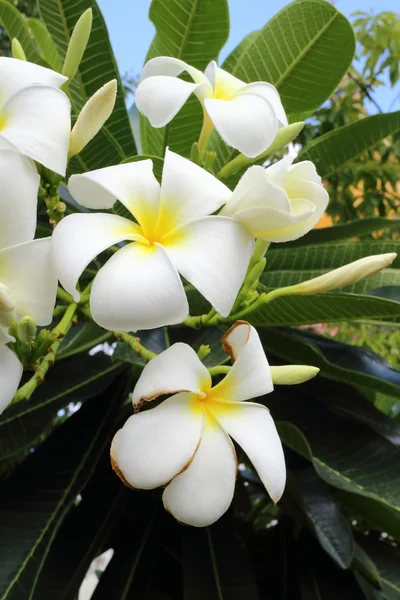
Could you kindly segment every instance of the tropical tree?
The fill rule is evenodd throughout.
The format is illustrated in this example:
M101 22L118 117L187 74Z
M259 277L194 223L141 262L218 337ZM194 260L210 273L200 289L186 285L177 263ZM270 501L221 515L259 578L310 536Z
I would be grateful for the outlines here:
M105 23L95 0L38 0L38 19L26 19L10 2L0 0L0 21L12 42L13 58L0 58L1 251L0 282L0 474L0 600L87 600L94 587L93 599L163 598L260 599L368 598L390 600L400 597L400 518L399 423L400 375L376 354L305 331L303 324L362 320L388 324L400 321L397 240L374 239L372 233L397 229L396 221L375 215L320 229L312 229L327 207L328 195L322 183L400 129L400 112L356 118L305 142L297 158L283 149L301 133L304 118L325 104L349 70L355 51L355 35L348 20L326 0L295 0L260 29L249 34L218 68L214 63L229 34L229 13L227 0L153 0L149 17L157 28L135 96L141 114L141 155L137 151ZM110 548L114 553L98 584L92 561Z

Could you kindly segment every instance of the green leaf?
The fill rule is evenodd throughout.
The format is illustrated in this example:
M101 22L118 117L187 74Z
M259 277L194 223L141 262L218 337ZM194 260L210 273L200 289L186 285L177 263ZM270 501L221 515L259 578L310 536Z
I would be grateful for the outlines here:
M269 287L275 287L269 285L268 282L271 275L270 270L276 270L281 271L288 270L292 271L303 270L310 270L310 271L334 269L364 257L376 254L397 252L398 256L391 265L392 268L400 268L400 242L389 240L371 240L369 241L325 243L315 243L312 245L303 245L296 248L274 247L266 254L267 262L267 268L262 277L262 282Z
M110 396L112 390L108 389L102 395L86 405L54 434L22 464L2 488L0 506L0 600L19 600L23 589L24 600L31 600L36 586L38 575L59 527L95 468L100 456L109 443L117 410L121 400L121 389Z
M383 594L387 600L400 600L400 552L399 547L388 543L387 541L374 539L370 536L360 536L359 541L376 565L380 573L380 577L382 582Z
M398 468L399 451L390 443L362 424L349 422L339 418L308 395L287 390L276 390L267 403L273 416L277 421L277 427L283 443L305 458L311 461L319 477L332 486L350 492L371 498L395 510L400 512L400 474Z
M336 128L332 131L320 136L305 146L297 157L297 161L309 160L315 163L318 172L321 177L327 177L339 169L345 164L386 137L400 130L400 110L398 112L374 115L345 126Z
M377 355L372 352L303 332L287 329L260 329L259 334L266 352L290 363L307 364L319 367L323 376L337 381L341 381L356 386L365 386L371 389L397 397L400 397L400 372L390 368L386 362Z
M264 26L259 32L255 32L241 44L227 60L227 65L232 74L245 82L268 81L278 88L286 113L298 113L317 108L326 100L336 87L349 67L353 58L355 49L355 37L349 22L332 4L322 0L298 0L287 5ZM235 151L218 140L212 149L217 151L217 165L219 169L233 158Z
M57 47L62 60L64 60L72 31L81 14L88 8L93 8L93 25L90 38L77 74L71 83L69 89L74 112L78 112L86 101L103 85L114 78L118 80L118 92L115 107L111 116L104 127L88 145L70 164L70 172L78 172L99 168L118 163L127 156L134 154L136 150L124 99L123 89L115 59L113 55L104 20L95 0L78 0L72 3L68 0L37 0L41 17Z
M107 541L121 515L126 508L128 502L132 495L130 490L123 485L110 467L109 450L107 447L94 473L84 491L83 497L77 506L68 514L56 536L39 577L33 600L69 600L73 598L77 598L79 589L91 563L100 553L107 549Z
M294 326L312 323L346 321L354 319L363 319L383 321L391 321L396 323L400 321L400 306L399 302L358 294L351 294L340 292L306 296L283 296L278 299L263 305L258 309L245 316L254 326Z
M336 489L334 493L335 498L342 504L347 512L352 518L361 519L367 522L369 528L380 532L385 532L397 539L400 539L400 513L374 499L356 494Z
M33 37L30 31L26 20L21 12L11 3L7 0L0 0L0 23L5 30L11 41L15 36L19 40L24 50L26 56L29 61L37 63L40 63L40 56Z
M348 522L341 513L339 506L332 497L328 488L311 467L302 467L294 470L294 474L301 493L302 507L311 523L317 538L322 547L340 567L344 569L348 568L353 558L354 546L354 541L352 532Z
M354 555L352 565L352 570L355 570L362 574L376 589L381 590L381 585L380 574L375 564L364 550L359 544L355 543L354 546Z
M158 56L171 56L184 61L200 70L204 70L210 61L217 58L220 51L228 37L229 29L229 13L227 0L175 0L171 3L163 0L152 0L149 16L156 29L156 33L146 57L146 62ZM147 119L141 117L141 139L144 153L162 156L167 145L177 153L188 156L193 142L197 140L201 128L202 118L202 111L199 101L193 96L166 128L158 129L153 129Z
M157 549L161 528L160 520L164 517L159 515L160 502L158 493L146 491L143 495L131 491L129 501L125 513L118 523L108 542L108 547L114 548L114 555L109 565L103 574L91 600L127 600L131 598L143 598L157 557Z
M84 402L99 393L116 378L122 369L120 364L112 363L109 357L99 354L91 357L87 354L76 360L70 359L56 363L49 372L46 378L45 384L36 391L32 399L18 403L9 407L0 417L0 456L3 461L23 451L28 451L37 441L60 421L57 417L57 411L66 408L69 403L75 403Z
M186 528L183 533L183 568L184 572L183 587L183 596L185 600L234 600L240 598L248 600L260 600L254 575L249 560L235 535L230 512L210 527L204 529L196 528Z
M392 229L400 231L400 220L396 219L391 219L379 217L372 217L370 218L358 219L345 224L338 224L327 228L313 229L304 236L292 242L285 243L285 248L290 248L294 246L302 246L310 244L315 244L333 242L343 239L347 239L367 235L382 230Z
M30 29L42 56L52 69L60 73L62 69L62 63L59 52L44 23L38 19L34 18L28 18L27 22Z
M88 351L97 345L105 342L113 337L111 332L106 331L95 323L93 322L86 323L80 323L75 327L70 329L67 335L64 339L57 355L57 360L67 358L81 352Z

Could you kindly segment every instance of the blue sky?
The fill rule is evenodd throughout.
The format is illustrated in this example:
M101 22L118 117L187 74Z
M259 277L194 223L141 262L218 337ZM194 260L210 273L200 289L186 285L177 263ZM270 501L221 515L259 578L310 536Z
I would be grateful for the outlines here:
M134 73L140 73L146 54L154 33L154 27L147 16L151 0L98 0L107 24L115 55L122 73L130 71ZM229 0L231 25L229 39L221 54L222 60L237 45L246 34L253 30L262 27L275 13L288 4L288 0ZM356 10L367 10L371 9L376 13L382 11L399 11L399 0L336 0L334 3L339 10L348 17ZM387 86L378 90L375 97L383 110L387 111L400 89L398 84L394 90ZM400 110L400 96L391 108L391 110Z

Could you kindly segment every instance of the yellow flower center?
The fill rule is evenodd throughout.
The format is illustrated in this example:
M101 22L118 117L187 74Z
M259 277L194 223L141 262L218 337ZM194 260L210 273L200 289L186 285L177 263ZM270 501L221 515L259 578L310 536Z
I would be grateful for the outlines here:
M0 112L0 132L4 129L7 123L7 121L8 119L6 114Z

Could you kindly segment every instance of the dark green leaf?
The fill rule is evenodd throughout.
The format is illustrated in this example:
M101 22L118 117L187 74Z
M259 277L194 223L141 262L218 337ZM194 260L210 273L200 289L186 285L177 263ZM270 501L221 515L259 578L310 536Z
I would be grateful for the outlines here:
M400 600L400 548L386 541L381 541L374 539L370 536L360 536L359 541L376 565L380 573L384 595L387 600Z
M345 382L355 386L359 385L397 397L400 397L400 371L393 369L380 357L371 351L363 350L359 348L300 331L287 329L261 329L259 333L265 350L270 354L292 363L303 364L308 364L319 367L323 376L332 379Z
M334 495L341 503L352 517L366 522L368 527L379 532L385 532L391 535L397 539L400 539L400 515L399 511L393 509L371 498L348 492L341 490L335 490Z
M64 340L57 355L57 359L63 359L74 355L81 352L88 351L97 345L103 343L112 337L111 332L106 331L92 321L87 323L79 323L76 327L71 328Z
M116 378L122 368L120 364L112 363L109 358L102 354L90 357L87 353L78 360L70 359L56 363L49 372L44 385L38 389L30 400L17 403L9 407L0 417L0 456L3 461L23 451L28 451L45 434L61 420L57 418L58 411L66 408L69 403L77 403L85 401L99 393Z
M5 30L10 39L17 38L21 44L28 60L36 63L40 63L40 57L37 46L24 17L21 13L12 3L7 0L0 0L0 23Z
M370 218L358 219L345 224L338 224L330 227L314 229L309 232L304 236L292 242L286 242L285 248L296 246L302 246L310 244L325 243L334 242L338 240L364 236L382 230L393 229L396 231L400 231L400 219L391 219L380 217L372 217Z
M121 400L121 388L113 393L108 389L103 394L87 404L37 450L33 453L2 487L0 505L0 599L5 600L21 600L21 589L24 595L24 600L31 600L34 592L38 576L55 535L65 517L74 504L77 495L85 485L97 463L102 452L110 442L115 416Z

